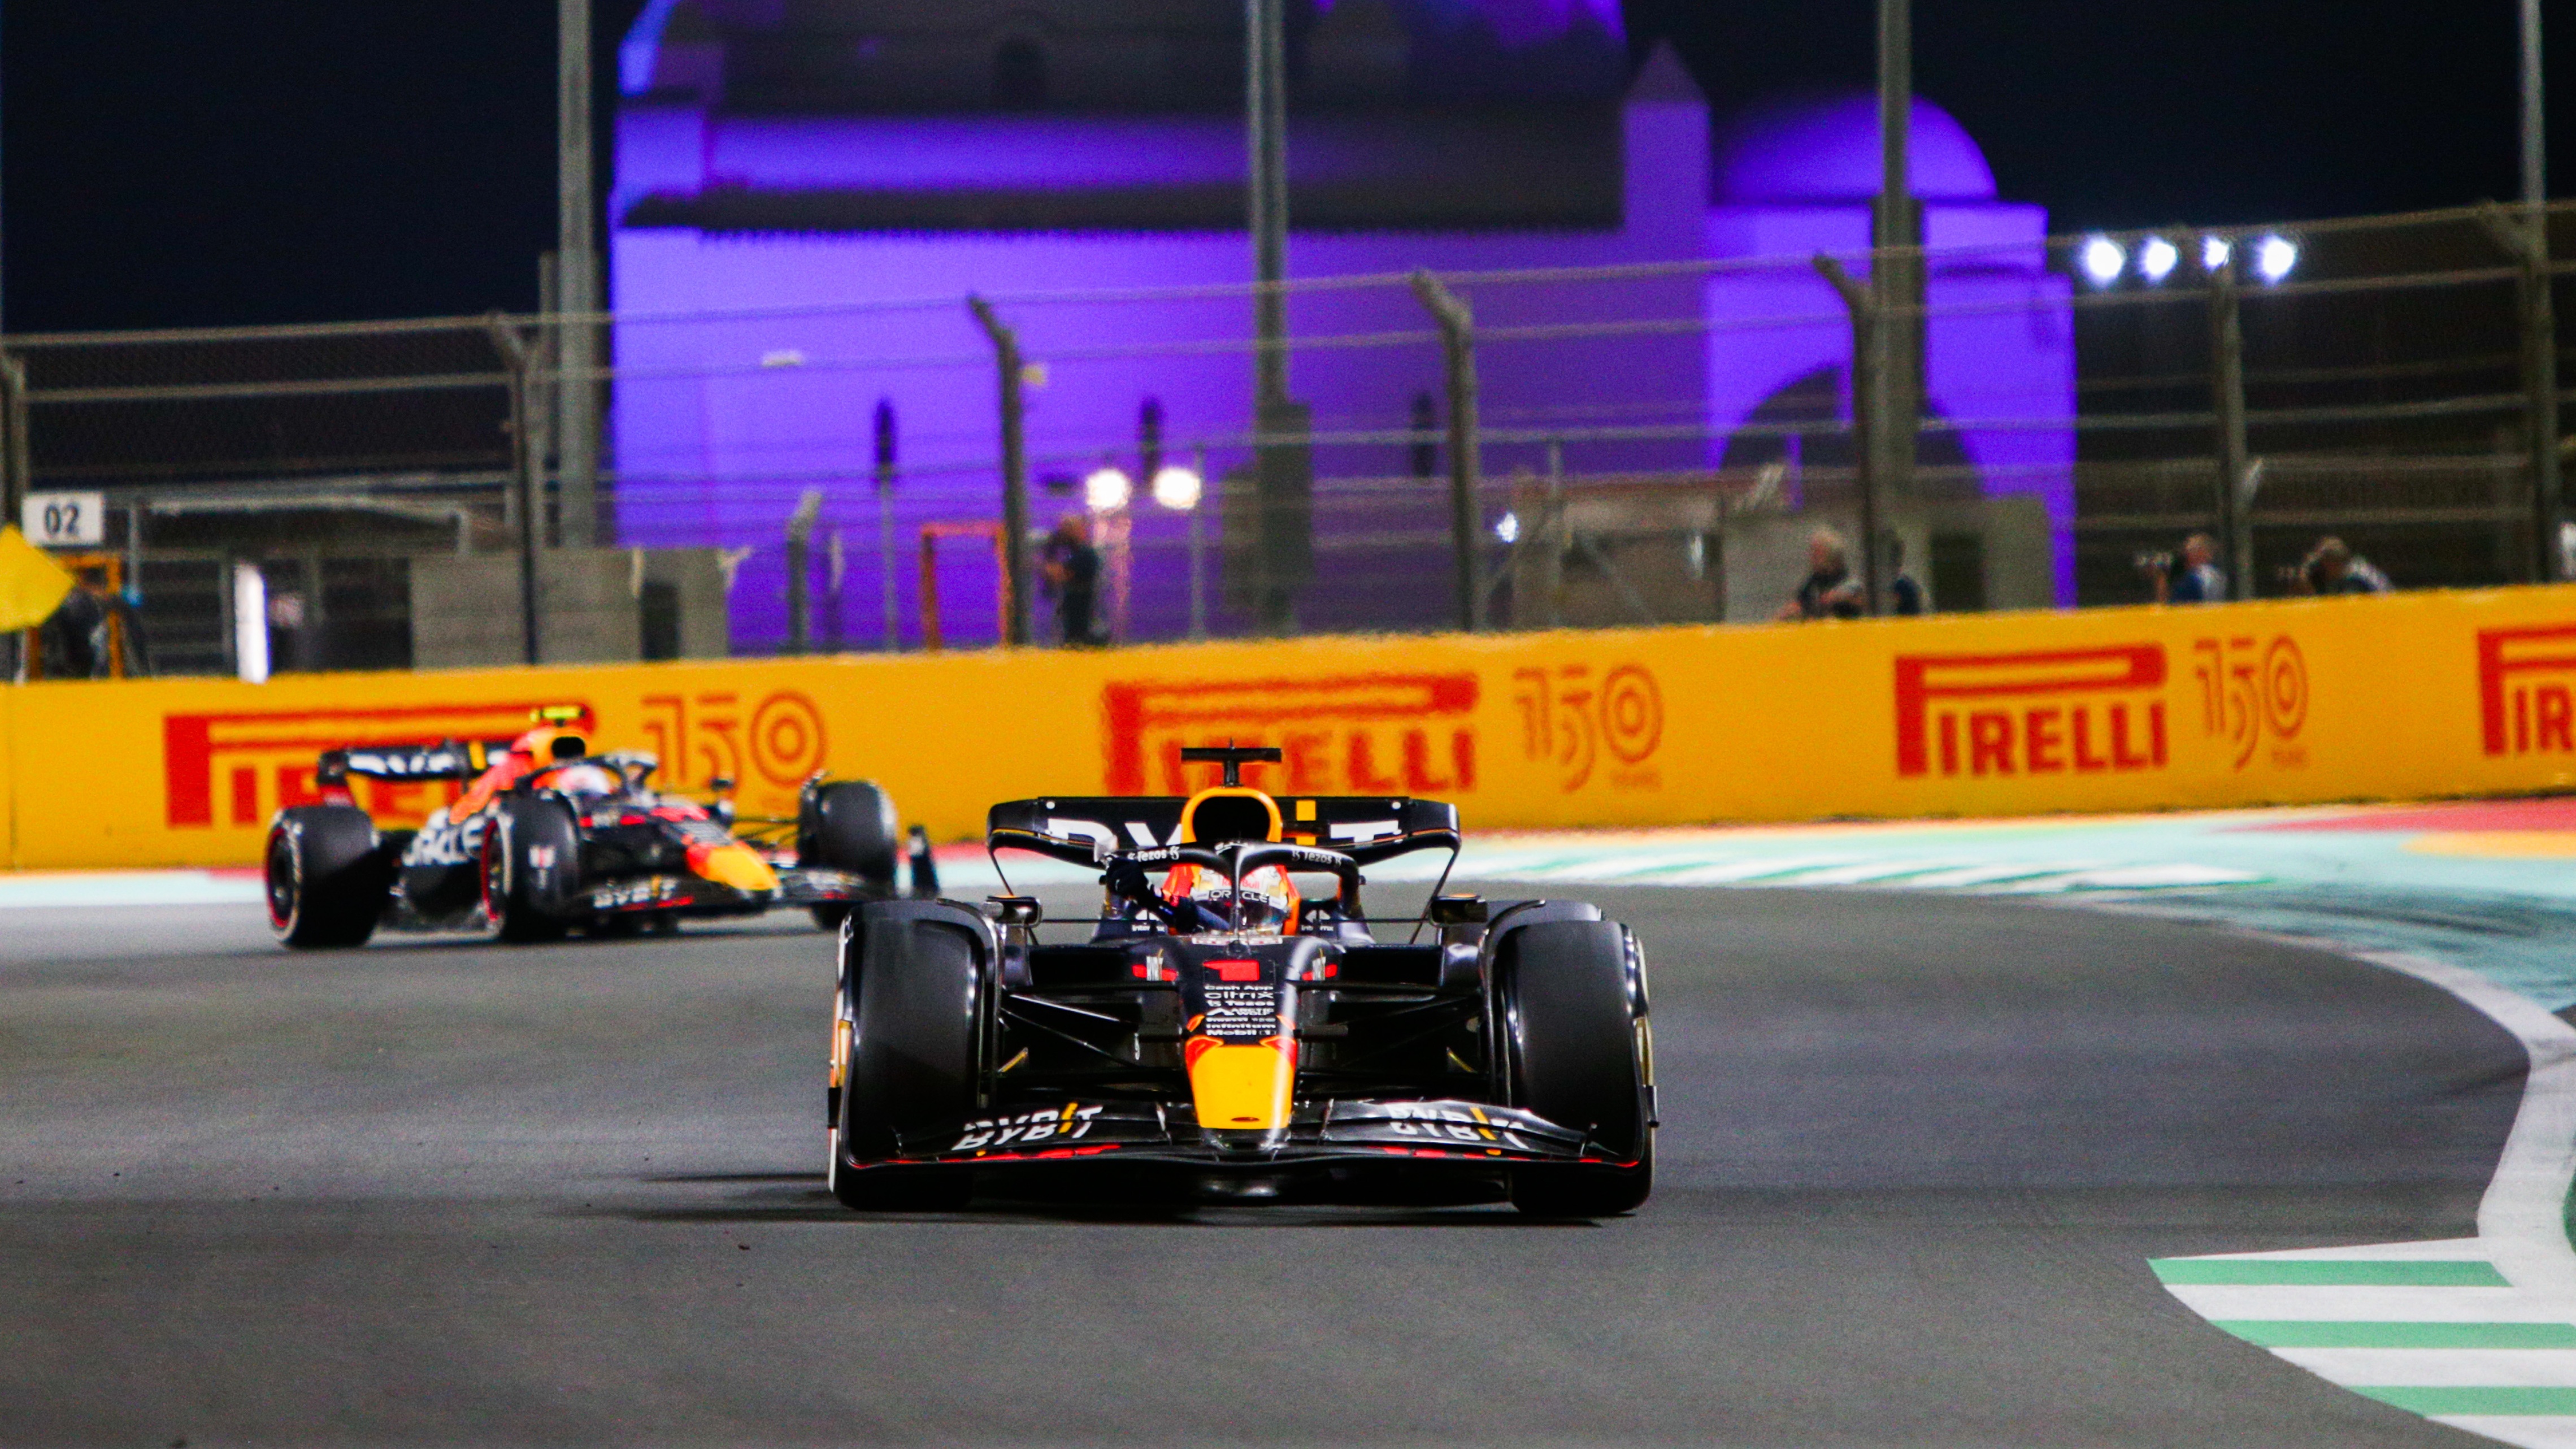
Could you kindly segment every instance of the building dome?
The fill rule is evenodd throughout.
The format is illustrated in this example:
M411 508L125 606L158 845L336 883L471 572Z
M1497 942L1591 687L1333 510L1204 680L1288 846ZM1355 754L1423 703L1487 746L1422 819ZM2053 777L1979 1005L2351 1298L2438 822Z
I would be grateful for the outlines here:
M1716 150L1714 196L1720 205L1848 203L1876 196L1880 188L1882 161L1876 97L1863 93L1793 99L1757 106L1724 130ZM1912 188L1917 198L1942 201L1994 200L1997 192L1994 176L1978 145L1949 113L1918 96L1911 110L1909 153Z

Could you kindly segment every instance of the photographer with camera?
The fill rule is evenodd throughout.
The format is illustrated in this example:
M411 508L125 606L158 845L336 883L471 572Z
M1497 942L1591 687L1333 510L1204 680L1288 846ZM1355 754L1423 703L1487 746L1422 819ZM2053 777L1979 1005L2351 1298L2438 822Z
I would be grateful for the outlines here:
M2138 555L2134 565L2149 582L2155 603L2190 604L2225 602L2227 595L2227 576L2214 565L2217 543L2210 534L2196 533L2186 538L2178 554L2152 553Z
M2322 538L2298 566L2282 570L2284 581L2294 595L2335 595L2391 593L2393 586L2388 577L2365 559L2357 555L2340 538L2329 536Z

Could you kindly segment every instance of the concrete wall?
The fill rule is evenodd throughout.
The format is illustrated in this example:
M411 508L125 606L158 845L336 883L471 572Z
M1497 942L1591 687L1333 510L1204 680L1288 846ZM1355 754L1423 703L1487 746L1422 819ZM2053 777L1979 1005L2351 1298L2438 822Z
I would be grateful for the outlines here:
M539 559L540 663L628 663L642 658L642 588L646 582L668 582L678 590L681 610L680 658L725 658L729 634L724 574L717 551L706 549L653 550L550 550ZM510 553L462 556L425 556L413 560L411 581L413 658L415 668L489 667L521 663L524 652L519 557Z

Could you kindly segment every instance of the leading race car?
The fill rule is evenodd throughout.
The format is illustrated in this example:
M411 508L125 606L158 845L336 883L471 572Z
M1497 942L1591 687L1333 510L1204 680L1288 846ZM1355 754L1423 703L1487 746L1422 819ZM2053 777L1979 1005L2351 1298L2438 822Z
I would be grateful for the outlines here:
M1467 1179L1537 1216L1605 1216L1635 1209L1651 1190L1654 1095L1644 956L1633 934L1589 905L1434 895L1421 920L1371 921L1361 908L1361 867L1417 851L1460 848L1455 807L1412 798L1275 797L1239 784L1242 764L1281 759L1276 748L1185 749L1183 760L1221 763L1227 784L1186 797L1037 799L994 806L987 846L1099 867L1106 897L1086 940L1041 943L1036 899L1000 895L982 912L948 901L862 905L843 929L830 1061L830 1188L852 1209L955 1207L967 1201L979 1175L1119 1167L1195 1179L1201 1189L1250 1196L1379 1189L1428 1174Z
M737 820L728 799L710 806L653 789L657 760L639 751L592 755L582 709L540 709L536 726L512 741L352 747L323 754L316 775L325 802L279 811L268 834L265 855L266 895L273 931L290 948L362 946L378 928L479 930L514 943L558 939L577 927L599 935L674 928L680 918L757 914L779 905L806 907L825 928L837 928L855 903L898 895L898 822L890 797L873 782L808 781L795 819ZM380 830L350 794L351 777L412 783L454 781L466 788L416 830ZM910 843L912 887L935 896L936 874L926 834L915 826Z

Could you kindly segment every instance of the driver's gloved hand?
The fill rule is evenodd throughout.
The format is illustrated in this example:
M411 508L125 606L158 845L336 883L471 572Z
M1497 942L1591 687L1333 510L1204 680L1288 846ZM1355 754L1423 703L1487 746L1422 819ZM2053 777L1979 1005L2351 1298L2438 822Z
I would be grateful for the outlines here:
M1104 887L1115 897L1125 900L1142 902L1154 897L1152 884L1143 866L1131 859L1116 859L1109 863L1102 879Z

